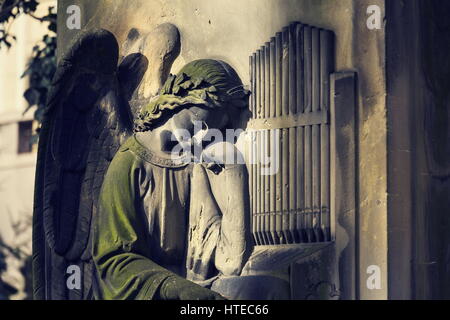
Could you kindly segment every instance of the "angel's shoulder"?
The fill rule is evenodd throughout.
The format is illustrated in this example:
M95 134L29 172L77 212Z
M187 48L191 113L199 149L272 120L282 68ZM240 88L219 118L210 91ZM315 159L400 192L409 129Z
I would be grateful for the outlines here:
M177 155L169 153L159 152L152 148L151 146L154 141L143 139L141 135L136 134L131 137L124 143L120 149L121 152L125 152L129 151L133 153L137 157L141 160L148 164L153 165L158 167L173 168L181 168L185 167L189 165L191 161L189 154Z
M130 137L122 144L117 152L113 158L108 170L109 172L113 172L116 174L119 172L129 172L135 168L140 166L141 159L137 156L135 152L133 152L134 144L132 138Z

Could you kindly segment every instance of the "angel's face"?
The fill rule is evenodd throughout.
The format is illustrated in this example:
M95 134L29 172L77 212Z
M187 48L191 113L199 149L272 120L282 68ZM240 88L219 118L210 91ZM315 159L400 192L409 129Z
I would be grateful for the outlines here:
M173 127L176 129L183 129L189 131L190 134L195 135L199 133L194 131L198 128L198 124L201 123L202 130L213 129L217 129L221 131L229 120L227 114L218 110L214 110L195 106L189 108L183 109L172 117L173 123Z
M171 143L175 142L187 148L189 146L202 143L204 135L205 137L211 129L223 130L229 120L228 115L222 111L217 109L216 110L194 106L183 109L172 116L162 127L162 136L166 137L166 139L170 137Z

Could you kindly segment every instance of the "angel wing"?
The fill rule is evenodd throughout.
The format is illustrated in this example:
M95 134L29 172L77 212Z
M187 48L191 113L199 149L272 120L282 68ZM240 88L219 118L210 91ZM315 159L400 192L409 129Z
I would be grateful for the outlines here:
M171 68L175 60L179 56L181 49L181 43L179 30L176 26L170 23L164 23L149 32L133 28L130 30L126 39L122 46L122 53L127 56L134 53L139 53L145 56L149 62L149 71L145 73L144 78L138 87L129 98L132 110L137 111L141 106L146 104L155 96L166 81L170 73Z
M36 174L33 225L33 287L35 299L92 299L92 287L94 282L90 243L92 221L95 217L100 189L108 166L120 146L132 132L134 115L138 110L139 102L148 101L149 96L141 97L137 92L143 88L164 82L174 61L180 52L180 37L177 27L165 23L149 33L141 33L134 28L130 31L122 50L126 55L119 60L119 46L113 34L103 29L82 33L74 42L67 54L61 59L54 77L40 133ZM80 270L81 283L68 283L68 270Z
M120 145L132 132L132 116L127 100L130 95L130 91L134 91L144 75L148 62L145 57L137 53L126 57L118 68L119 46L113 34L105 30L96 30L81 34L59 64L52 85L40 133L36 176L33 224L33 283L35 299L87 299L91 297L92 277L92 266L89 243L90 231L92 218L95 214L97 200L102 181L109 164ZM67 286L67 269L72 265L80 268L82 279L80 289L75 282L73 287Z

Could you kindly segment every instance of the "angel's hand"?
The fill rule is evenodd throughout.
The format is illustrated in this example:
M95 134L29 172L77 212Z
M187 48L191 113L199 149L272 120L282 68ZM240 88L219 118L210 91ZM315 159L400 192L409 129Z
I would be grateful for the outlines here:
M202 287L192 282L180 277L176 276L171 276L165 280L161 287L160 295L163 300L226 300L221 295L211 290Z

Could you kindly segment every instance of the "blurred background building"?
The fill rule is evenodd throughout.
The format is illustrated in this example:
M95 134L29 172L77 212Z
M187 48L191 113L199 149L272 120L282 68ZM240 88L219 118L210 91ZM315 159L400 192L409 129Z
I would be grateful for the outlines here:
M32 49L48 30L45 24L27 15L21 15L11 25L10 32L18 38L9 50L5 47L0 48L0 247L0 251L5 257L5 271L0 282L0 299L2 299L1 282L6 283L18 291L10 298L17 299L26 298L26 283L24 275L31 276L25 264L31 252L31 225L33 202L34 179L36 159L36 145L31 145L31 139L36 125L33 120L34 108L24 113L28 105L23 95L28 86L28 78L21 78L32 53ZM48 7L57 5L55 0L41 0L35 15L42 16L48 12Z

